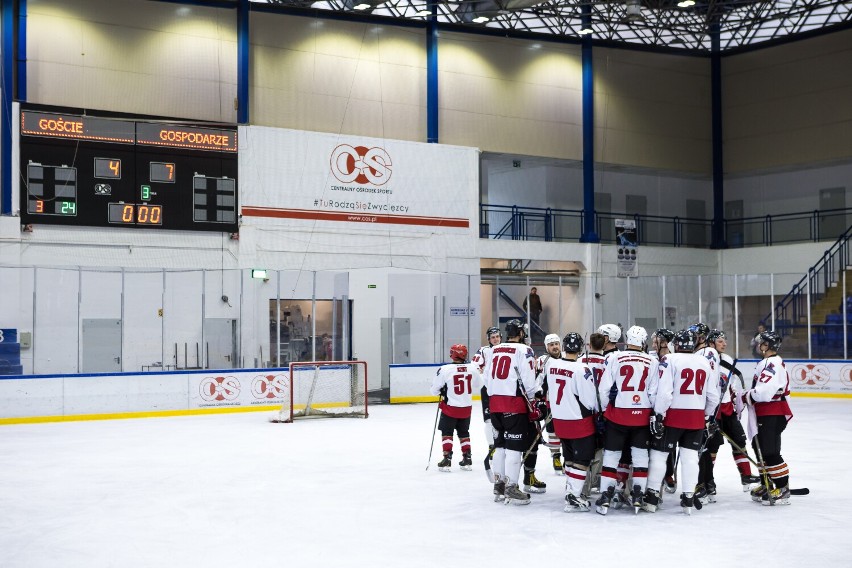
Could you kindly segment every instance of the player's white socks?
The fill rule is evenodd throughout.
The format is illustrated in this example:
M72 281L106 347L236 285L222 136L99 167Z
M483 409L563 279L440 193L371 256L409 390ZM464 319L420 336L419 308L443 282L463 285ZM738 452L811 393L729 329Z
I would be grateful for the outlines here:
M506 452L505 448L495 448L495 451L491 461L492 470L496 476L505 479L506 477L505 473L506 465Z
M604 450L603 454L601 475L600 482L600 492L602 493L606 492L609 487L614 487L616 484L616 472L621 454L621 452L619 452L608 450Z
M631 453L633 465L633 486L639 486L641 491L644 492L646 488L649 463L649 453L646 449L635 447L631 447Z
M666 464L668 453L655 450L650 450L650 461L647 482L647 486L656 491L659 491L666 471Z
M680 452L681 476L683 480L682 488L684 493L689 493L693 492L698 482L699 470L699 453L695 450L681 448Z
M505 475L508 479L508 484L518 485L522 460L522 452L505 449Z
M588 472L589 471L580 469L572 466L567 467L566 492L572 494L577 497L581 496L582 491Z

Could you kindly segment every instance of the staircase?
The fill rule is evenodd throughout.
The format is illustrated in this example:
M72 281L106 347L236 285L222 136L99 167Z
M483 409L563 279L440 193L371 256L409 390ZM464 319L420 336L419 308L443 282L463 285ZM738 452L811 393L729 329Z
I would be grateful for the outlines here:
M808 296L810 290L810 304L811 326L814 356L834 356L839 348L842 356L842 343L843 319L841 305L843 301L842 280L845 271L846 277L847 294L852 294L852 227L850 226L808 271L774 307L776 330L782 334L786 343L796 345L807 345ZM763 320L769 323L772 314L768 314ZM852 326L852 317L847 315L850 326Z

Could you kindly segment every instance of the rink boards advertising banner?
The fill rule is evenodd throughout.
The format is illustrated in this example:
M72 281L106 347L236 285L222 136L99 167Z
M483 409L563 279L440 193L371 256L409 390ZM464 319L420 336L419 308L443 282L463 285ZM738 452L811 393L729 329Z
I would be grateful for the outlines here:
M478 150L471 148L251 126L240 129L241 211L245 221L273 220L276 226L321 226L346 230L469 233L471 226L472 204L478 195Z

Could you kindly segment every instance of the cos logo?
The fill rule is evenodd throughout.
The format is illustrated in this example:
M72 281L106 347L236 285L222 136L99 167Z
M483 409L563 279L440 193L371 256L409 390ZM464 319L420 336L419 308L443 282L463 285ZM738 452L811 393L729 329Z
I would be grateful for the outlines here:
M821 386L828 382L830 378L830 371L825 365L817 364L806 364L804 365L796 365L792 370L791 374L793 381L800 385L813 386Z
M354 147L344 144L336 147L331 156L330 164L332 173L340 182L345 183L373 184L379 186L386 184L391 176L391 158L383 148L368 148L361 146Z
M284 375L267 375L265 376L256 376L252 383L252 395L258 399L271 399L283 397L289 393L289 387L287 379Z
M227 377L206 377L200 384L199 389L201 398L207 401L231 401L237 399L239 395L241 386L239 380L234 377L231 376Z

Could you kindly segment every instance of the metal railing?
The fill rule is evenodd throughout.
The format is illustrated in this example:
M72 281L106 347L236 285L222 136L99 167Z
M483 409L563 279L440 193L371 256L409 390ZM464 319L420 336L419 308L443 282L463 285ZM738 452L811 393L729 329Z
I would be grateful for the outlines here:
M852 208L844 208L731 219L724 220L725 239L729 248L752 246L767 246L797 242L814 242L834 239L847 228L852 217ZM480 238L579 242L585 231L583 211L502 205L480 204ZM638 244L649 245L709 248L712 243L712 220L696 218L649 215L629 215L625 213L595 212L595 230L602 243L615 243L614 219L631 219L636 221Z
M852 237L852 225L844 232L809 270L774 307L776 327L783 329L788 328L793 329L801 324L801 320L807 317L808 309L808 294L811 294L811 301L818 301L826 291L830 287L836 283L841 271L846 269L852 259L852 247L849 242ZM771 313L763 320L770 321ZM814 322L820 324L823 322Z

